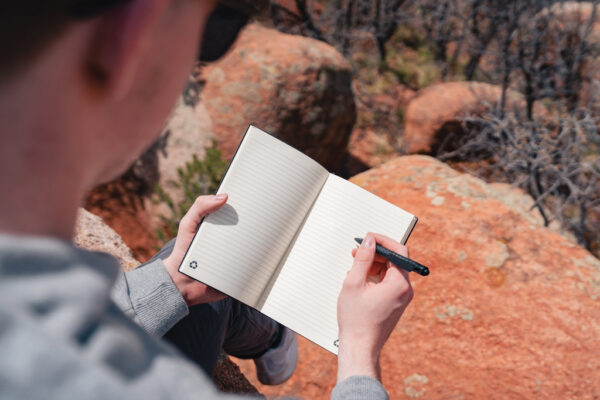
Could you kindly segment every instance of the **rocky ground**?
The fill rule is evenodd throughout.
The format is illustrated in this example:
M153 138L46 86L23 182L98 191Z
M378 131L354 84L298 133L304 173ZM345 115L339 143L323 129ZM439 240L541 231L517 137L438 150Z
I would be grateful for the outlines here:
M600 322L596 316L600 292L600 261L572 241L541 225L541 218L526 207L529 197L518 191L506 192L469 175L460 173L427 156L409 156L400 158L353 177L351 181L387 200L418 215L420 219L408 243L411 257L429 266L432 274L426 277L411 275L415 297L382 352L381 363L384 383L392 398L418 398L428 399L451 398L577 398L594 399L600 395ZM262 387L254 380L251 362L241 361L242 372L267 396L295 395L313 399L326 398L335 381L335 357L312 343L301 339L298 371L291 380L278 387Z
M178 169L195 154L202 156L204 147L214 138L229 159L249 122L270 131L356 184L420 217L409 243L412 258L431 267L430 277L413 276L415 297L382 353L383 381L392 398L563 398L600 399L600 321L596 316L600 299L600 261L555 226L543 227L541 216L532 207L532 198L507 184L490 184L424 155L406 157L405 153L432 153L447 132L453 132L461 116L485 112L500 96L500 87L478 82L439 83L417 91L399 85L376 95L352 79L352 68L334 48L314 40L280 33L254 24L244 31L232 52L218 62L197 72L192 82L193 96L183 96L165 129L165 142L121 179L91 191L85 208L104 219L123 239L94 216L82 211L76 242L86 248L110 252L119 258L125 270L150 257L159 243L155 234L163 208L143 196L158 183L176 198L178 189L171 183ZM214 380L225 390L255 393L253 385L266 396L299 396L312 399L327 398L335 382L336 358L331 354L301 337L298 370L288 382L276 387L261 386L256 379L251 361L235 359L243 374L224 356ZM390 134L373 122L380 116L400 111L393 121L402 121L401 136ZM508 93L509 106L520 108L524 99L517 93ZM365 110L377 110L365 121Z
M595 314L600 294L600 261L569 239L541 225L541 217L529 209L530 198L519 191L491 185L469 175L460 173L427 156L409 156L398 158L379 167L353 177L351 181L387 200L418 215L419 222L408 244L413 258L429 266L432 272L429 277L412 276L416 296L384 349L381 360L384 383L393 398L488 398L527 397L596 398L600 393L599 377L595 371L600 371L600 323ZM336 365L334 356L300 337L299 366L291 380L277 387L262 386L256 381L251 361L236 360L245 376L266 396L296 395L306 398L326 398L335 383ZM90 228L79 229L79 237L94 243L119 243L118 237L105 228ZM120 243L113 251L128 263L132 260ZM104 241L102 231L110 232Z

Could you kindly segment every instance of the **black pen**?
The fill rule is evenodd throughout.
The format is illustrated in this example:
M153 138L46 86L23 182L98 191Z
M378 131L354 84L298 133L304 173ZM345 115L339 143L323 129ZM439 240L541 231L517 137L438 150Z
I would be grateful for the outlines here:
M393 263L392 264L407 271L413 271L423 276L429 275L429 270L427 267L407 258L384 247L379 244L376 244L376 253L384 257ZM360 245L364 239L361 238L355 238L355 241Z

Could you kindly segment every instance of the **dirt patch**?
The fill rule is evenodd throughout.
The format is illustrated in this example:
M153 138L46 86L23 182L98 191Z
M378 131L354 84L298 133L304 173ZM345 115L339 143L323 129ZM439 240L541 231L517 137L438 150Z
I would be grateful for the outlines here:
M85 203L85 209L100 217L114 230L118 233L131 250L134 257L140 262L144 262L151 258L158 248L158 242L154 228L152 228L148 211L144 208L143 199L144 190L146 190L141 183L127 176L124 176L114 181L94 188L89 194Z

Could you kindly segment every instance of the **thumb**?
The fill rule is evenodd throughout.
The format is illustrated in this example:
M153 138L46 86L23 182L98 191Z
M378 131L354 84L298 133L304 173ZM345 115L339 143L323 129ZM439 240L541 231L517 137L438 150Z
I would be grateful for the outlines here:
M206 195L198 197L185 215L181 220L179 226L179 234L190 232L195 232L198 225L204 216L211 212L215 211L221 207L227 200L227 194L221 194L215 195Z
M196 232L196 230L200 222L205 215L218 209L227 201L227 194L199 196L179 223L178 234L171 254L163 260L169 271L175 271L182 259Z
M356 253L351 271L349 272L348 277L355 282L362 282L366 281L370 269L375 257L375 248L376 244L374 236L370 233L368 233L362 242Z

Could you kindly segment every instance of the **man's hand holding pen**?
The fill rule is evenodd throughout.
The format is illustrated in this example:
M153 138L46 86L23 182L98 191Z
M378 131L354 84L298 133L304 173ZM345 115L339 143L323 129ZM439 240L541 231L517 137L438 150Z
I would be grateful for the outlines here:
M407 258L409 252L405 246L383 235L370 233L364 239L360 247L352 250L354 263L345 280L338 299L339 346L338 359L338 382L352 375L365 375L380 379L379 358L381 350L413 296L408 271L394 267L385 257L376 254L376 243Z
M385 257L375 252L378 244L404 257L408 257L407 247L383 235L370 233L364 239L360 247L352 250L354 262L343 284L338 300L339 349L338 354L338 381L354 375L364 375L380 379L379 358L381 350L413 296L408 271L397 267ZM203 216L220 208L227 200L227 196L200 196L180 223L177 240L172 253L163 261L175 284L189 305L219 300L225 295L178 272L178 267L194 235L197 226Z

